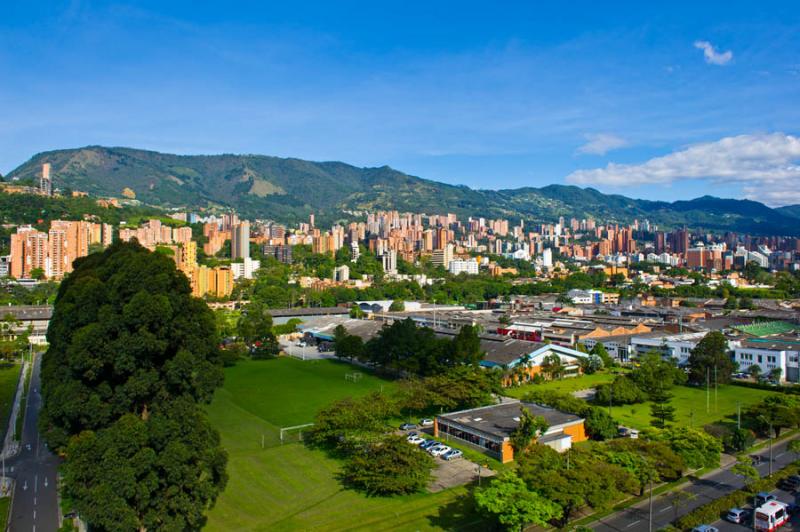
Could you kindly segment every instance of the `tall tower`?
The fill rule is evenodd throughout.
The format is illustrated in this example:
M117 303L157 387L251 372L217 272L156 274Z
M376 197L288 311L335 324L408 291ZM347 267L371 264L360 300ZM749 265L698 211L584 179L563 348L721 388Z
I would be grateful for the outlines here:
M249 247L250 239L250 226L248 221L244 221L233 227L231 238L231 258L234 259L242 258L246 259L250 257L250 251Z
M40 194L47 196L52 196L51 166L51 163L44 163L42 166L42 174L40 180Z

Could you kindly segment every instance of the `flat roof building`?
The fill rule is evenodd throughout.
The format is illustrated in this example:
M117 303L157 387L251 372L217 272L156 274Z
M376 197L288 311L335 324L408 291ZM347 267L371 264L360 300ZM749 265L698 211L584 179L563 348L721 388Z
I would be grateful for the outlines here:
M537 439L537 443L549 446L559 452L563 452L571 448L572 444L588 439L584 427L584 420L579 416L536 404L517 401L510 401L499 404L459 411L442 415L436 417L434 427L434 436L467 444L505 463L512 461L514 452L510 440L513 432L519 424L521 412L523 408L535 416L543 417L548 425L547 431Z

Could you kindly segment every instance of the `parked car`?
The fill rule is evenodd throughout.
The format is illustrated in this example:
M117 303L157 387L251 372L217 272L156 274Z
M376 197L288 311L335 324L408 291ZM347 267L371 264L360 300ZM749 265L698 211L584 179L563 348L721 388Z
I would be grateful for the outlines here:
M796 491L800 486L800 475L793 475L786 478L781 481L779 486L783 489L787 491Z
M756 507L759 507L767 503L767 502L776 501L777 497L775 495L765 492L759 492L756 496Z
M435 424L434 423L433 419L428 418L424 418L419 421L420 426L425 427L432 426Z
M441 444L433 447L427 451L431 454L431 455L435 457L443 455L452 449L449 446Z
M425 441L420 444L420 448L427 450L434 446L439 444L436 440L430 439L425 439Z
M405 430L403 431L417 429L417 425L412 423L404 423L399 426L400 430Z
M453 449L441 455L443 459L448 461L460 458L464 455L462 451L455 449Z
M731 508L725 518L732 523L741 524L745 523L749 515L749 511L744 509L736 508Z
M417 435L415 435L408 438L407 439L408 442L415 445L419 445L423 443L426 439L421 437Z
M719 532L719 530L715 527L714 527L710 525L702 524L692 529L692 532Z

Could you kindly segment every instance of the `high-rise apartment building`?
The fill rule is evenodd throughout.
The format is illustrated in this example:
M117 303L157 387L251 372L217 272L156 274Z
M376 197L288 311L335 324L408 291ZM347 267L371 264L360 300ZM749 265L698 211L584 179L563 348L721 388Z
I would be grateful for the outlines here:
M231 233L231 259L250 258L250 225L248 221L242 221L242 222L234 226Z

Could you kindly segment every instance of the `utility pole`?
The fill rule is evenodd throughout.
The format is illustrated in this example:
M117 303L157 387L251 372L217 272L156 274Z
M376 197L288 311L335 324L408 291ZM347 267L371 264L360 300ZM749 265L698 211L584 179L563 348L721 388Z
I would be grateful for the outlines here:
M715 369L714 373L715 379L715 412L717 412L717 407L718 389L717 368L716 364L714 369Z
M706 400L707 398L706 405L706 409L707 413L709 413L710 405L710 397L709 392L710 392L709 388L710 384L710 368L707 367L706 391Z
M741 403L739 400L737 403L737 429L741 429Z

